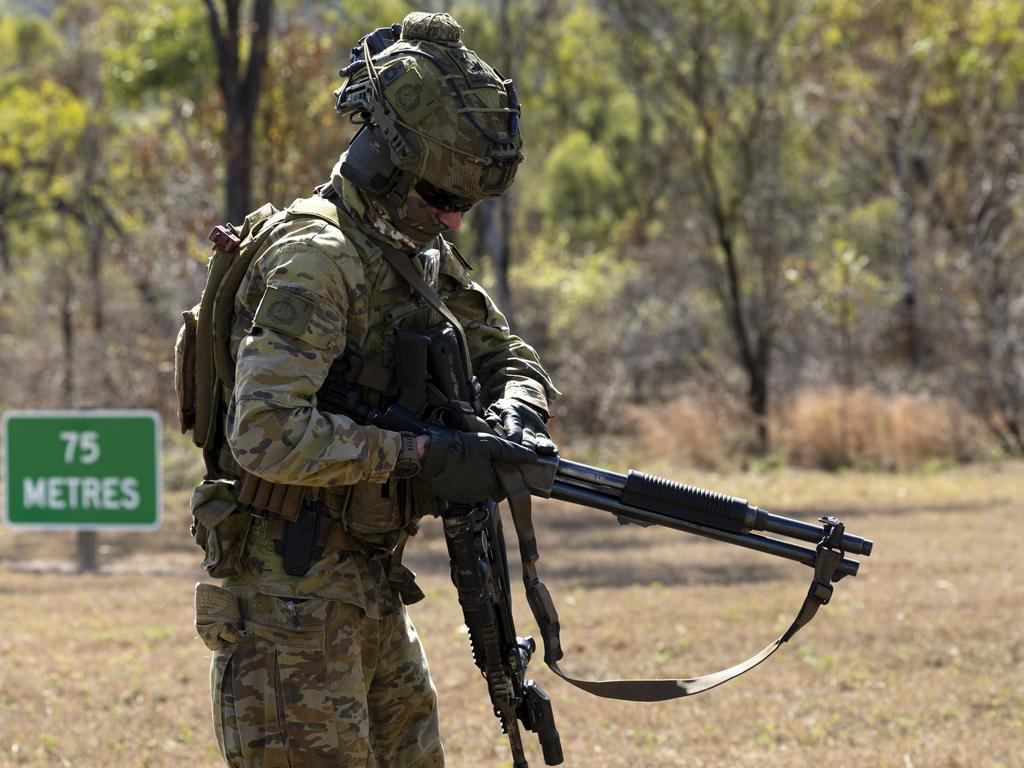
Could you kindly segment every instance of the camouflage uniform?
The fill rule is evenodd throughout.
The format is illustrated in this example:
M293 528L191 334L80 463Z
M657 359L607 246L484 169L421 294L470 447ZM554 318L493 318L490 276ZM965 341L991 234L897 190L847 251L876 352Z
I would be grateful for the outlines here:
M341 216L341 230L320 220L298 217L278 226L258 253L236 296L232 342L237 348L236 381L228 412L227 441L240 468L271 481L308 486L307 497L321 503L331 523L330 537L304 577L286 574L274 544L281 534L280 521L255 517L249 530L241 573L197 595L197 628L214 653L212 675L215 726L222 753L229 766L251 768L344 766L441 766L444 762L438 731L435 693L419 640L402 604L421 598L409 572L392 556L424 515L436 513L436 500L425 483L391 478L399 451L401 435L318 410L316 395L333 361L342 356L357 368L386 369L394 364L394 329L430 329L443 321L387 263L375 246L387 229L367 201L336 169L332 182ZM440 245L439 264L404 249L464 327L484 403L512 396L544 413L556 392L532 348L510 332L508 324L454 249L439 239L419 250ZM380 405L382 393L366 387L361 393L368 404Z

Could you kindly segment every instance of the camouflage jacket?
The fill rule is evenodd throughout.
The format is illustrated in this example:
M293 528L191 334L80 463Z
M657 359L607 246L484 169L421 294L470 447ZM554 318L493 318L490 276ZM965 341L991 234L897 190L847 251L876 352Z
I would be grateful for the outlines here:
M423 515L434 512L435 500L423 483L391 479L400 447L400 434L357 423L345 416L317 410L316 395L333 361L344 354L384 369L393 365L395 328L425 329L439 325L444 319L420 299L374 247L365 209L354 190L335 176L335 188L340 190L341 230L319 219L299 217L278 226L258 254L237 292L232 330L232 349L237 349L235 386L228 408L226 435L233 457L244 470L274 482L310 486L310 494L320 498L356 543L350 551L328 552L302 577L287 576L269 538L252 535L242 583L265 593L293 597L315 595L352 602L374 617L393 609L395 597L388 583L388 555ZM500 397L515 397L547 413L549 400L558 394L532 348L510 332L507 321L484 290L470 278L469 267L453 248L442 242L436 290L463 326L485 405ZM379 404L379 392L364 392L371 405ZM421 260L409 254L422 275Z

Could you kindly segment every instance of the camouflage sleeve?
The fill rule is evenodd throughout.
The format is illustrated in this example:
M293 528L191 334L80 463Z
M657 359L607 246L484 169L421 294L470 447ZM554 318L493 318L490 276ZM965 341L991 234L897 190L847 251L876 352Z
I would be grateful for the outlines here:
M321 486L349 485L364 480L383 483L395 466L401 442L400 434L360 425L345 416L320 412L315 406L315 397L333 360L345 349L348 312L359 309L349 305L365 297L364 273L357 257L337 257L338 249L319 247L308 242L278 244L256 263L265 280L265 289L253 316L252 329L240 341L236 364L236 380L228 422L228 441L238 463L247 471L275 482Z
M484 289L472 280L449 251L442 267L442 272L453 278L457 288L445 297L445 303L461 323L465 331L474 371L482 386L482 398L485 406L502 397L518 399L547 416L550 412L550 404L560 395L534 349L511 331L507 320Z

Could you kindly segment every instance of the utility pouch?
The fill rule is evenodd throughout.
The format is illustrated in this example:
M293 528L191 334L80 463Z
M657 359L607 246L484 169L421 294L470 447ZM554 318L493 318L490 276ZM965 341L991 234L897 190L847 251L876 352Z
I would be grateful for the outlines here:
M403 604L408 606L425 599L425 594L415 581L416 573L399 561L392 559L388 573L388 580L392 587L398 594Z
M231 479L205 480L194 490L191 502L191 509L193 517L191 532L196 542L207 554L202 564L211 577L223 578L239 574L251 518L248 512L239 508L235 483Z
M195 625L197 633L210 650L221 650L240 641L244 634L243 623L238 600L234 594L216 585L198 582L195 589Z
M302 503L298 516L294 521L284 521L282 540L277 543L277 552L282 558L284 570L289 576L302 576L307 573L312 562L322 554L322 547L317 545L317 537L322 507L321 503L305 499Z
M400 481L388 480L381 484L362 482L352 485L343 518L345 528L356 536L364 539L371 543L385 543L375 538L397 533L406 525L402 503L404 499L404 492L400 492Z
M195 402L196 392L194 384L195 378L198 306L182 312L183 324L179 331L175 345L175 389L177 396L177 417L182 434L186 433L195 425Z

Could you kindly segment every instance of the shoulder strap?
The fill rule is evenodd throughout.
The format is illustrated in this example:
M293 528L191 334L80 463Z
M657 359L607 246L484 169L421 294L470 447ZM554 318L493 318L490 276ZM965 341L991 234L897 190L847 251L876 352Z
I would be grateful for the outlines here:
M422 297L452 325L457 337L467 377L471 379L473 375L473 370L465 332L460 322L432 288L426 283L416 270L407 255L398 250L382 246L381 251L387 261L409 284Z
M320 219L331 224L337 228L341 229L339 210L335 204L329 200L322 197L315 196L310 198L301 198L296 200L286 209L286 213L291 217L305 216Z
M211 307L213 355L216 373L227 399L234 386L235 378L235 368L230 346L231 330L235 296L244 277L256 256L275 227L286 219L287 212L279 211L268 217L252 231L249 238L243 242L228 264L217 286Z

